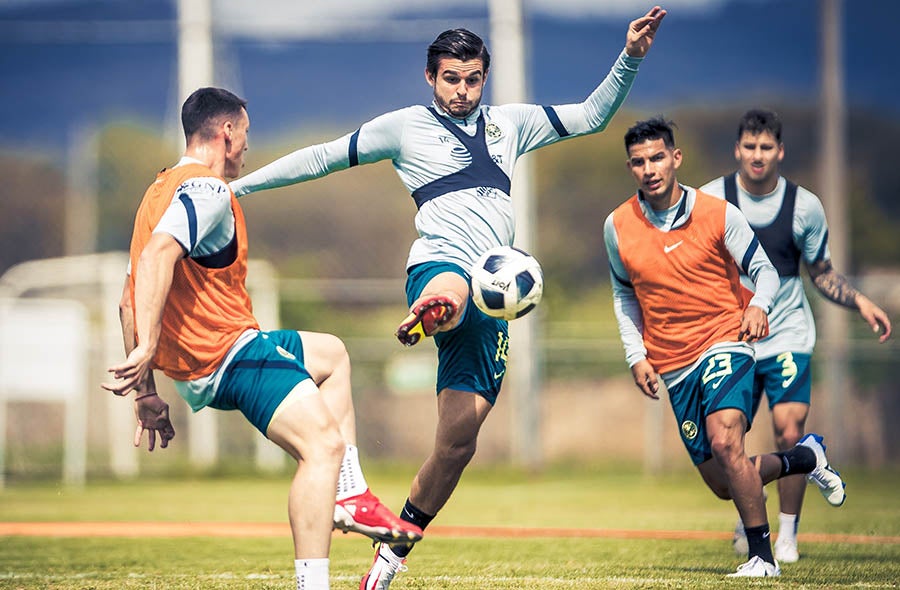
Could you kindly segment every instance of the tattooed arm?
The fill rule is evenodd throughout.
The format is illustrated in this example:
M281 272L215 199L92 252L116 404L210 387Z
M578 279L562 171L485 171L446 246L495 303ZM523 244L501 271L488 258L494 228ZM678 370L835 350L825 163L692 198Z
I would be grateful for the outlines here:
M829 300L845 307L858 310L863 318L872 328L875 333L880 333L879 342L884 342L891 336L891 323L886 313L850 284L846 277L835 271L830 260L821 260L807 265L811 279L819 291Z

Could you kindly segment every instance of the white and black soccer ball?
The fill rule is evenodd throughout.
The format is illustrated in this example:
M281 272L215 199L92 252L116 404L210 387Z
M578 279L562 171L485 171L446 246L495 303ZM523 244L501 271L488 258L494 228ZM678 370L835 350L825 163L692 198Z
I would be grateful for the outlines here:
M476 261L470 271L472 296L477 307L486 314L492 317L508 320L519 318L531 311L541 300L543 292L543 274L539 263L533 256L517 248L506 246L500 246L488 250Z

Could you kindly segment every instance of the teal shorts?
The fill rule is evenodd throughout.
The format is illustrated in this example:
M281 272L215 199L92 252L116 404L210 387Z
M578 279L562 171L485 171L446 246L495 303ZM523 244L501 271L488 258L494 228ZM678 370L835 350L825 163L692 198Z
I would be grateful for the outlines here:
M311 378L303 362L303 344L297 331L278 330L259 333L255 338L240 349L225 369L214 398L208 406L222 410L240 410L245 416L264 436L276 409L292 390L300 383Z
M670 399L682 440L695 466L713 457L705 423L707 416L719 410L733 408L743 411L748 421L748 431L752 416L754 359L748 354L725 352L710 355L704 358L700 365L677 384L669 388Z
M480 311L475 305L470 295L461 321L454 330L436 333L433 338L438 349L438 368L436 390L438 394L445 389L468 391L481 396L493 405L497 398L506 371L509 341L507 321L490 317ZM409 268L406 289L408 306L418 299L429 281L442 272L452 272L461 276L469 283L470 277L460 266L445 262L425 262Z
M753 415L758 410L763 394L767 397L769 408L781 403L794 402L810 405L811 393L810 354L786 352L776 356L757 361L755 369Z

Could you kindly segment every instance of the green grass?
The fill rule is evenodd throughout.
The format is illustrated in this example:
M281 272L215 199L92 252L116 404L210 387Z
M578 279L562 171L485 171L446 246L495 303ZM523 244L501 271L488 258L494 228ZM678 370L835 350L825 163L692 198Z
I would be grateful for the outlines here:
M412 553L409 572L398 576L391 589L446 589L725 588L762 587L763 582L724 580L739 563L726 540L715 539L702 541L596 538L455 538L433 535ZM459 525L611 529L728 531L736 518L730 504L716 500L691 471L654 477L611 467L554 468L536 476L512 469L479 467L466 473L458 490L434 525ZM66 590L151 588L168 589L284 589L293 587L291 539L286 538L72 538L0 537L0 588ZM0 521L61 521L284 522L288 476L212 479L144 479L134 482L93 482L82 491L70 490L53 483L13 484L0 494ZM827 506L814 489L809 488L801 530L801 562L783 567L783 576L763 585L796 588L898 588L900 577L900 543L860 544L804 541L803 533L853 534L900 538L900 471L848 473L848 502L840 510ZM354 589L372 557L365 538L341 535L332 543L332 589ZM384 465L366 465L371 486L392 508L400 507L414 469ZM774 520L778 509L773 498L769 503L770 520Z

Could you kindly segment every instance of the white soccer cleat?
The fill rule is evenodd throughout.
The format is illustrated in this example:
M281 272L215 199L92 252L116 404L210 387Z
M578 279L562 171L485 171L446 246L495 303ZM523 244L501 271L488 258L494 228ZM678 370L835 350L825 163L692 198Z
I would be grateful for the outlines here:
M777 562L784 563L796 563L799 559L799 555L798 546L796 538L781 537L780 534L774 545L774 556Z
M775 577L780 576L781 572L777 562L774 564L766 562L760 556L755 556L738 567L736 572L727 575L726 577Z
M830 466L825 455L825 446L822 442L823 438L817 434L809 433L798 444L811 449L815 454L817 463L815 469L807 475L807 480L817 486L828 503L836 507L841 506L846 499L845 484L841 478L839 473Z
M360 582L359 590L388 590L391 582L398 572L407 571L406 559L400 557L393 553L387 544L382 543L377 546L373 563L370 569Z
M749 546L745 530L742 521L738 520L734 530L734 533L732 543L735 554L740 557L747 558L749 553Z

